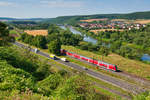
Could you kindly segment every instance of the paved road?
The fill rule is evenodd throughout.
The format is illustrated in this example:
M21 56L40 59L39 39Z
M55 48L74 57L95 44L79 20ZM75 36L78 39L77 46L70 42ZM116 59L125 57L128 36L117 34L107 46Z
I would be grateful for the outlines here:
M60 63L68 66L69 67L76 69L80 71L84 71L89 75L98 79L106 82L110 84L114 85L123 89L131 92L135 94L136 94L146 91L146 90L139 87L135 85L131 84L129 84L129 83L122 80L117 79L110 76L105 75L100 73L98 73L94 71L89 69L87 70L85 70L83 66L81 66L74 64L70 62L64 62L60 60L55 60ZM44 56L50 59L53 59L49 57L49 54L39 51L37 54ZM14 43L14 44L20 47L24 47L25 49L25 46L24 45L17 42ZM34 49L32 48L31 47L31 51L34 52Z

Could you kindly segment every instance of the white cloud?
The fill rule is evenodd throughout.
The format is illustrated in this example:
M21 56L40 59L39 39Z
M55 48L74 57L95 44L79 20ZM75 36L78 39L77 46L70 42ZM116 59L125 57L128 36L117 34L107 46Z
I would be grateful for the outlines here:
M43 0L39 2L43 5L42 6L51 7L55 8L53 7L67 8L75 8L83 6L83 2L81 1L73 1L59 0L54 0L56 1L52 0Z
M14 6L17 5L11 2L0 1L0 6Z

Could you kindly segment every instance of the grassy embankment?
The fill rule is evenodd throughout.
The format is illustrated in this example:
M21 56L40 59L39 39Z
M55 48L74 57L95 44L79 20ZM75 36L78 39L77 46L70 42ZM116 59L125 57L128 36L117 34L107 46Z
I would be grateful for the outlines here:
M66 58L71 62L81 66L88 67L86 68L91 69L96 72L107 75L112 77L116 77L115 78L123 80L129 83L136 84L138 86L142 86L144 88L150 88L150 86L144 85L140 83L135 81L135 80L127 78L128 77L121 76L111 72L109 70L97 69L96 70L96 66L91 65L93 64L87 64L89 63L82 62L74 58L71 58L66 56L65 58Z
M90 64L84 63L84 62L81 62L75 59L72 59L68 57L67 58L70 62L76 63L76 64L81 65L81 66L88 67L89 68L117 78L125 80L126 81L131 83L133 83L138 85L142 85L137 83L137 82L134 81L134 80L130 80L124 77L122 77L115 74L111 73L109 71L101 70L99 69L98 71L95 67L92 66L92 65L89 65ZM63 46L63 49L65 47L65 49L67 49L68 50L68 48L70 48L71 49L71 52L72 50L76 50L72 52L79 51L74 49L74 47L72 47L71 46L69 47L69 46ZM40 50L49 53L49 51L46 49L46 50ZM77 52L79 54L81 53L81 55L86 55L81 52L79 53L79 52ZM147 88L147 86L144 86L144 88ZM101 60L101 57L100 57L100 60ZM103 59L105 59L105 57ZM66 48L66 47L68 47ZM95 55L94 56L95 57ZM33 47L33 46L32 46ZM77 49L77 48L76 48ZM69 51L70 51L70 50ZM91 54L90 55L91 55ZM93 54L92 55L93 55ZM91 56L90 56L91 57ZM114 63L115 64L115 63ZM121 65L121 64L120 64Z
M118 91L119 92L125 95L130 96L131 96L131 94L117 87L110 84L97 79L90 76L87 76L88 80L94 82L95 82L100 85L103 86L104 86L112 90ZM61 70L56 67L57 66L58 66L65 70L66 70L75 74L77 74L73 72L77 72L77 71L71 68L69 68L69 67L59 63L53 60L49 59L48 59L45 57L39 55L39 57L41 57L43 59L47 59L49 63L50 62L52 64L52 68L58 71L59 70ZM114 93L110 92L109 91L104 89L104 88L99 87L95 85L94 84L94 88L95 88L97 92L103 93L102 94L107 96L111 98L111 100L115 100L113 99L119 100L123 100L120 98L122 97Z
M78 54L86 56L92 58L94 57L94 59L106 61L104 62L108 62L112 64L116 64L118 66L119 70L121 70L129 73L133 75L134 75L150 80L150 76L149 74L150 70L150 66L149 64L145 64L139 61L131 60L120 56L116 54L109 54L107 57L103 56L103 57L100 55L87 51L81 50L77 48L70 46L62 46L62 48L73 52Z

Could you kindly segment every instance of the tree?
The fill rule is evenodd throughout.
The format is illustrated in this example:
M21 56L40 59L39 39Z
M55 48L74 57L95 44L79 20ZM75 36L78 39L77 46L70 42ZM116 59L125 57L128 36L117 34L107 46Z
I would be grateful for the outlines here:
M24 43L24 41L27 36L27 35L28 34L25 33L21 34L21 38L20 36L21 41L23 41Z
M135 38L134 41L135 44L140 45L144 44L145 37L137 37L139 38Z
M34 36L30 35L26 35L26 36L24 40L25 43L27 43L31 44L33 40Z
M83 50L88 50L88 43L86 42L80 42L80 48Z
M46 36L47 43L48 43L57 39L59 39L60 35L55 33L51 34L48 34L47 38Z
M141 51L137 51L139 50L133 48L129 46L122 46L120 49L120 55L122 55L122 56L127 58L140 60L140 58L141 58L143 54L142 55Z
M51 42L48 44L48 46L49 52L57 55L60 55L61 44L59 40L55 40Z
M90 42L88 44L88 50L92 52L93 51L98 51L99 48L98 45L95 45Z
M119 37L118 33L112 33L111 38L112 41L115 41L119 39Z
M43 36L36 36L35 38L34 36L34 41L33 41L35 46L36 46L43 49L47 47L46 46L47 42L45 37Z
M78 34L74 34L71 32L70 31L69 29L65 31L61 31L60 38L61 43L64 45L71 45L76 46L80 43L79 42L83 40L83 37L82 36Z
M111 51L114 52L118 53L118 51L122 45L122 42L120 41L116 41L112 43L111 46Z
M109 49L107 47L103 46L101 46L99 50L99 53L102 55L107 56L109 53Z
M59 27L54 24L51 24L48 29L48 34L59 33Z
M132 48L128 46L122 46L120 49L120 53L123 57L130 58L131 57L131 53L130 53L132 50Z
M31 35L29 35L25 33L24 32L21 36L21 38L20 38L22 41L31 45L33 45L39 48L43 48L42 49L46 48L47 41L45 37L46 36L35 36L35 37Z
M4 46L9 44L9 42L14 42L15 40L13 37L9 36L9 31L6 24L5 24L1 22L0 23L0 46Z

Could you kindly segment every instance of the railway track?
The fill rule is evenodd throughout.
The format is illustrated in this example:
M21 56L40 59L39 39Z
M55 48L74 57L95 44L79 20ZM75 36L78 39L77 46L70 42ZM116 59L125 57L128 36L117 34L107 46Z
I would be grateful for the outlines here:
M147 86L150 90L150 81L147 80L139 77L135 76L132 75L122 71L116 72L109 70L109 72L119 76L122 76L128 79L136 81L137 83L143 86ZM75 59L79 61L81 61L88 64L92 66L95 66L96 68L97 65L92 64L81 59L80 60L73 57L66 55L69 57L73 59ZM106 70L108 70L102 67L97 66L101 69Z
M79 66L79 65L69 62L64 62L60 60L56 60L56 61L69 67L73 68L77 70L86 72L88 75L98 79L106 82L113 85L123 89L132 93L137 94L141 93L146 91L146 89L144 89L135 85L134 85L122 80L120 80L116 78L111 77L107 75L101 74L103 73L98 73L90 69L89 70L85 70L83 66ZM48 54L40 51L36 53L42 56L46 57L50 59L53 59L49 57L49 54ZM25 48L26 46L20 43L16 42L14 44L20 47ZM31 47L31 51L33 52L36 51L32 48Z

